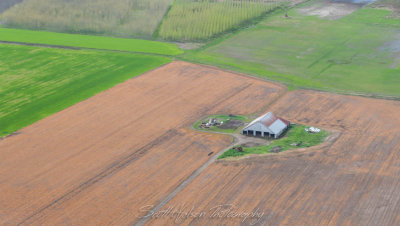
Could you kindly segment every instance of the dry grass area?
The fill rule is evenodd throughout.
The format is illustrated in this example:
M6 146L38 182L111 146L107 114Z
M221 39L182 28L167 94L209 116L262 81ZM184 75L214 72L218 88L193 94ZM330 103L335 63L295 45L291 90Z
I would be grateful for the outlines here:
M187 212L193 205L197 211L206 211L218 205L227 204L237 207L236 212L256 211L257 208L264 213L257 225L400 225L400 219L400 141L400 119L397 114L400 110L400 102L381 100L308 91L294 91L287 94L269 109L294 122L340 131L340 136L329 145L324 145L316 149L303 152L291 152L244 159L236 161L221 161L213 164L164 207L185 205ZM190 217L179 221L184 225L249 225L255 218L242 222L243 218L211 218L207 217L197 218ZM175 223L176 218L151 219L148 225L157 224L169 225Z
M145 205L155 205L210 158L209 152L215 153L227 147L231 142L231 137L196 132L189 129L190 125L205 115L229 113L236 114L248 114L265 110L268 104L285 91L283 87L255 79L183 62L175 62L130 80L23 129L16 135L0 140L0 224L5 225L27 224L40 225L126 225L136 221L139 208Z

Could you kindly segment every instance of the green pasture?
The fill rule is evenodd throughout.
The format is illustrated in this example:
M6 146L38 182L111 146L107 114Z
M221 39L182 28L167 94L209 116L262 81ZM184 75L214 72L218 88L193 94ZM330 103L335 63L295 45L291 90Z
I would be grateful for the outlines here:
M392 12L385 10L366 7L338 20L330 20L301 14L296 7L289 11L290 18L284 18L284 11L278 11L269 15L258 24L254 26L213 42L197 50L188 51L182 58L189 61L215 65L220 67L255 75L272 80L282 82L293 88L308 88L343 93L357 93L400 97L400 20L392 19L387 16Z
M17 42L24 43L41 44L74 47L121 51L156 54L167 55L178 55L184 52L174 44L153 41L136 39L128 39L99 36L73 34L69 34L43 31L21 30L17 29L0 28L0 41Z
M292 125L287 133L284 137L272 141L268 146L243 147L242 153L234 149L230 149L217 158L220 159L231 157L236 157L243 156L251 154L262 154L271 153L271 149L278 146L282 148L281 152L294 149L311 147L322 143L329 134L327 131L322 130L318 133L309 133L305 131L306 126L302 125ZM297 144L297 146L291 145L293 144Z
M0 44L0 137L7 135L76 103L86 99L119 83L162 65L172 60L166 57L84 50L79 51Z

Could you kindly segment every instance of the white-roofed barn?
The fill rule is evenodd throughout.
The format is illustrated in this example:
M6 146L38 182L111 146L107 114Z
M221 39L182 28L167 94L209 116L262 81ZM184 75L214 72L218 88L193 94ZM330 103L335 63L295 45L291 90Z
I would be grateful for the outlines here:
M266 114L259 117L253 121L242 130L242 134L247 135L266 137L270 137L277 138L285 132L288 128L290 124L290 122L286 120L276 116L271 112L266 113Z

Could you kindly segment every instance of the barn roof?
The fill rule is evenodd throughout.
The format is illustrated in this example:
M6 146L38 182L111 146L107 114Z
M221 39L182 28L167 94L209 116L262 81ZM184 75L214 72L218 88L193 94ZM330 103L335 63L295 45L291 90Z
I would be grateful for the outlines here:
M276 116L271 112L269 112L259 117L250 123L245 129L249 127L258 122L262 123L264 125L273 132L277 134L278 133L287 127L290 123L290 122L286 120Z
M284 130L287 126L283 121L278 118L277 120L268 127L274 134L280 134L280 132Z

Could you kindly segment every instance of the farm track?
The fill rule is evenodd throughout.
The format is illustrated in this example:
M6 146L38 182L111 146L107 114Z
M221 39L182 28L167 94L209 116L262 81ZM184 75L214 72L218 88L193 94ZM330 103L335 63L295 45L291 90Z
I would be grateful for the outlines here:
M0 224L65 225L104 225L108 224L121 225L174 225L176 219L167 217L155 219L140 218L151 210L155 211L183 205L196 211L206 211L220 204L234 205L240 211L260 211L264 213L256 225L325 225L329 224L370 225L398 225L400 221L400 199L397 195L400 191L400 120L397 116L400 111L400 102L301 90L289 92L284 87L258 79L185 62L174 62L128 81L21 130L18 135L0 139L0 202ZM277 155L256 156L233 161L215 161L219 154L234 144L230 136L193 131L189 128L194 122L206 115L231 113L246 115L264 112L268 110L273 111L277 114L294 122L336 131L329 141L310 149L285 152ZM182 218L181 225L236 225L253 223L255 219L225 218L211 218L207 216L202 218Z
M10 136L0 140L0 193L0 202L5 204L0 207L0 224L24 225L69 224L131 224L139 220L141 213L140 208L147 205L156 205L205 164L216 156L209 153L217 153L231 144L231 139L227 136L211 134L200 134L189 129L190 125L199 118L206 114L222 113L249 114L266 106L283 92L282 88L273 84L183 62L174 62L125 82L23 129L16 136Z

